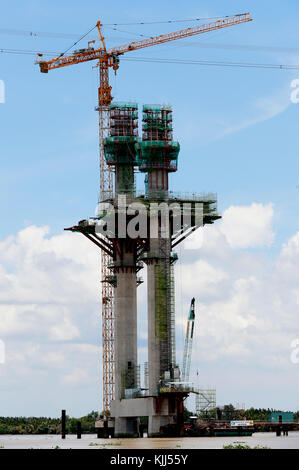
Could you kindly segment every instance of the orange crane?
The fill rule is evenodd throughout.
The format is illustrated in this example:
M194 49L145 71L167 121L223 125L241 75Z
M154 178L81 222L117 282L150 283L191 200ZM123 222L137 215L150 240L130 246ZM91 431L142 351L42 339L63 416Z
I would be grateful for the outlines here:
M99 200L102 201L113 193L113 174L111 168L106 165L103 146L105 137L109 135L109 106L112 102L111 87L109 81L109 69L111 68L116 72L119 67L119 56L131 51L137 50L168 42L251 21L250 13L228 16L213 22L161 35L115 47L107 50L102 32L102 25L99 20L96 25L98 32L100 48L96 49L90 45L96 41L90 41L87 48L74 51L71 55L66 56L63 54L48 61L40 59L35 62L39 64L41 73L46 73L50 70L94 60L98 60L99 74L98 103L99 121L99 154L100 187ZM110 262L109 255L102 251L101 256L102 302L102 331L103 387L103 413L108 418L110 408L110 404L114 396L114 327L113 304L113 287L105 281L109 273L109 267Z

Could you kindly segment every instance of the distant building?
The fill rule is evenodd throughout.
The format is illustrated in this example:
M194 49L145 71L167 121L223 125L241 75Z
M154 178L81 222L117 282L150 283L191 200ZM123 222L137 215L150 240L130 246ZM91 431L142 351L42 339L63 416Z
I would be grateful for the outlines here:
M273 412L269 414L268 418L268 422L275 423L293 423L294 421L294 417L292 412Z

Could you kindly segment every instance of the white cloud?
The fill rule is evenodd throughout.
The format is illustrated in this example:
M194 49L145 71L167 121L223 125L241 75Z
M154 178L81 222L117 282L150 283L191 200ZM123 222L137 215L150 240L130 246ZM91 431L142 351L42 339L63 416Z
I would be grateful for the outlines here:
M191 141L196 140L196 144L206 145L222 138L239 132L268 120L274 118L287 110L292 105L290 97L290 82L288 79L279 89L269 91L270 86L269 83L262 96L256 97L251 90L246 90L242 98L237 101L239 107L233 108L235 103L226 103L225 113L219 113L219 109L215 110L208 108L204 109L204 113L191 116L187 121L183 118L177 117L177 133L184 135L185 141ZM229 105L229 113L226 111ZM216 101L218 109L218 101Z
M86 381L90 380L90 378L85 369L75 368L68 374L67 374L63 377L63 381L66 385L75 386L84 384Z
M299 231L286 242L278 255L266 256L262 248L270 246L274 238L272 223L274 212L273 204L253 204L249 206L232 206L223 212L223 219L203 229L203 240L195 233L192 237L196 250L189 244L189 249L180 248L181 256L176 268L177 358L181 363L183 337L191 296L196 298L196 325L192 371L207 369L202 375L204 381L223 386L217 382L217 374L222 374L223 361L242 375L246 369L248 374L247 381L254 384L262 370L269 379L269 387L275 387L274 373L284 374L285 388L290 395L296 393L287 388L289 382L294 390L295 365L290 362L290 345L292 340L299 336L298 320L299 296ZM30 387L42 391L50 390L57 395L57 408L61 389L67 396L74 388L91 387L99 408L101 388L99 379L101 355L100 345L100 314L99 251L79 235L67 233L51 236L48 228L32 226L0 242L0 339L5 342L6 360L0 367L1 383L6 384L2 391L9 401L10 390L22 389L22 399L32 400ZM140 348L140 361L146 360L145 347L147 333L145 316L146 285L138 289ZM44 398L43 408L47 409L48 401Z
M289 107L291 103L290 99L289 84L288 85L277 91L269 95L257 98L251 105L249 110L243 114L251 116L247 119L241 120L235 124L231 124L227 125L227 119L225 122L225 129L216 137L220 138L230 134L232 134L270 119L282 113Z
M221 231L225 236L229 244L233 248L241 248L269 246L274 242L274 233L271 226L274 214L273 204L269 204L265 205L256 203L253 203L249 206L232 206L225 210L222 217Z
M200 385L211 383L217 386L221 395L225 389L239 401L248 401L254 406L269 406L285 408L298 408L296 391L299 385L299 374L290 360L291 350L290 345L292 340L299 337L298 315L299 311L299 231L282 246L280 253L276 254L268 249L274 238L272 223L274 215L273 204L264 205L254 203L249 206L232 206L224 212L223 219L212 225L203 228L203 238L195 233L192 237L197 249L193 250L190 242L187 250L181 249L181 259L176 268L176 301L178 318L177 341L177 359L181 364L183 352L183 342L190 299L194 296L196 300L196 316L191 371L192 375L191 379L197 382L196 371L200 371ZM244 376L246 371L246 379L241 379L237 389L231 385L230 371L234 371L235 378ZM260 385L263 391L258 395L255 391ZM283 377L283 386L277 382L278 377ZM243 389L243 383L248 385L245 392Z
M57 324L51 327L50 330L50 339L61 341L66 341L71 340L80 336L80 332L78 327L72 324L70 318L64 317L62 321L59 325Z
M230 275L221 269L218 269L209 264L207 261L201 260L197 260L196 262L189 264L184 265L182 269L182 287L185 295L191 296L194 289L194 285L196 282L196 288L198 295L207 294L207 292L213 292L222 281L227 280Z
M60 235L49 237L49 229L45 227L36 227L32 226L23 230L15 237L10 237L0 243L0 311L1 315L0 330L0 337L4 335L12 336L21 334L43 336L45 340L71 340L80 336L80 329L77 324L80 315L93 317L99 297L100 284L98 280L99 268L99 254L97 249L77 234L64 233Z

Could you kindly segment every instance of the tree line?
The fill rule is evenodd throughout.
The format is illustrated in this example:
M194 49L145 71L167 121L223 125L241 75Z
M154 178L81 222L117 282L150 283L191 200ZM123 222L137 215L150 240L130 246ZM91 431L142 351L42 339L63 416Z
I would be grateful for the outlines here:
M61 434L61 419L48 417L0 417L0 434ZM250 408L246 410L237 410L231 404L225 406L220 409L215 408L206 413L202 413L199 417L203 420L217 419L230 420L242 420L244 419L258 421L267 421L268 417L271 412L282 412L272 408ZM81 422L82 433L95 433L95 421L103 416L96 412L92 412L87 415L79 418L66 416L66 432L69 434L76 434L78 421ZM184 408L184 416L185 422L188 422L193 413ZM294 421L299 423L299 411L294 413Z
M233 420L248 420L261 421L268 422L268 417L272 412L283 413L283 411L271 408L254 408L252 407L248 409L237 409L231 404L224 406L220 408L215 408L206 412L202 412L199 417L203 420L207 420L215 419L228 421ZM297 412L293 412L294 416L294 421L297 422L299 421L299 411L295 411Z
M0 434L61 434L61 418L41 417L0 417ZM66 416L66 432L70 434L75 434L77 431L77 422L80 421L81 425L82 433L95 433L95 422L99 416L97 412L92 412L85 416L78 418Z

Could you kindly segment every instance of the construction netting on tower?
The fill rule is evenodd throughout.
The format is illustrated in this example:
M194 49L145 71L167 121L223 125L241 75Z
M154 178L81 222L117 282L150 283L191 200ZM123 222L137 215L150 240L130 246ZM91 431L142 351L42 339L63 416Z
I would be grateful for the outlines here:
M135 190L134 173L134 166L137 166L136 144L139 140L138 135L138 107L137 103L113 102L110 106L110 129L109 136L105 138L104 147L105 157L107 165L114 168L115 174L115 194L128 194L133 195Z
M174 285L173 264L176 258L171 255L171 235L168 224L169 220L168 213L163 214L163 206L160 213L152 212L153 219L157 216L158 224L157 238L150 241L150 250L147 254L147 263L151 257L154 261L154 267L155 333L156 343L159 348L159 368L160 384L157 384L158 388L162 389L166 380L173 379L176 364L175 355L175 320L174 297ZM178 142L173 142L172 107L163 105L144 105L142 119L142 141L137 142L136 146L138 154L137 158L139 170L147 173L146 193L148 198L158 203L166 204L168 200L168 173L177 170L177 164L180 147Z
M142 142L137 144L138 150L138 160L139 170L143 172L150 172L154 169L162 169L168 172L177 171L178 156L180 148L179 142L173 142L172 109L170 106L156 105L144 105L143 110L142 131L143 129Z

